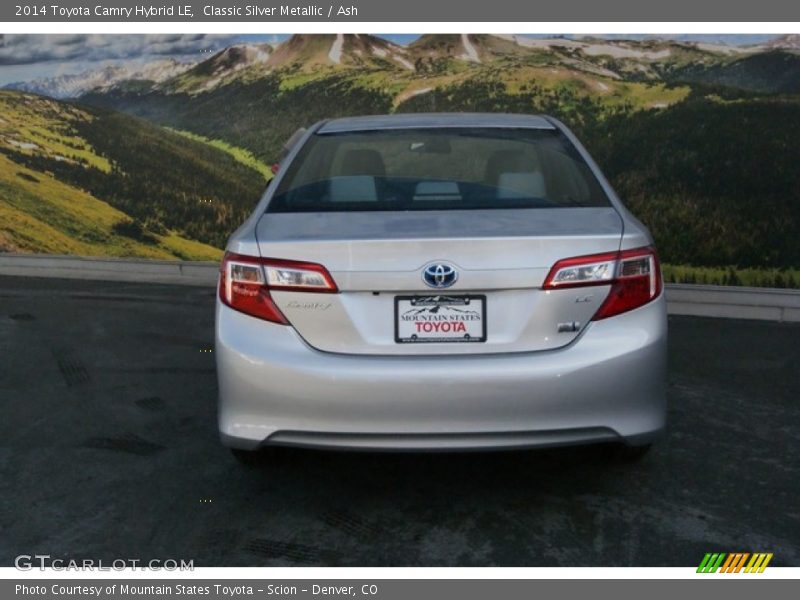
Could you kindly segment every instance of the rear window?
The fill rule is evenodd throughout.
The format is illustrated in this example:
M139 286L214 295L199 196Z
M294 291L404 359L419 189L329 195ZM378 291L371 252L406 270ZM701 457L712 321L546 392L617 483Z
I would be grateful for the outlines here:
M610 206L609 200L591 171L571 143L560 131L523 129L471 128L467 129L404 129L313 135L289 166L268 207L268 212L306 212L471 209L584 207Z

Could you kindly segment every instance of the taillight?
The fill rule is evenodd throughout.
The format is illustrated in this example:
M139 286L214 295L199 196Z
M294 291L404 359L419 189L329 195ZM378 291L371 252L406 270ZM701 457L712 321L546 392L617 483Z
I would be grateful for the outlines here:
M549 272L543 285L543 289L557 289L567 287L579 287L595 285L611 285L611 289L606 299L594 315L593 320L598 320L614 316L641 306L656 298L661 293L662 281L656 250L650 246L629 250L570 258L558 261Z
M271 297L270 290L314 292L319 293L337 293L338 289L330 275L323 266L313 263L262 258L231 253L226 253L222 261L219 288L219 297L224 304L236 310L274 323L289 324Z

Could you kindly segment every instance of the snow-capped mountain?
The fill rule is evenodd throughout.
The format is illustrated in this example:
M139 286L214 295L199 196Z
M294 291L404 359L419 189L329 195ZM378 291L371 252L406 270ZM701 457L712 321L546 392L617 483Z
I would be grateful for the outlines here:
M193 63L183 62L170 58L158 60L139 65L111 65L96 69L84 71L76 74L68 74L54 77L42 78L8 84L4 88L26 91L55 98L69 98L78 97L90 91L100 89L107 89L125 81L150 81L158 83L179 75L191 67Z
M274 47L266 42L256 44L238 44L227 47L208 58L193 65L187 69L163 80L164 88L170 91L193 92L201 92L210 90L222 84L241 71L252 68L265 69L270 58L274 51Z
M800 50L800 34L788 34L786 35L779 36L769 41L766 46L771 49Z
M320 68L357 68L415 70L406 48L379 37L361 34L312 35L296 34L280 44L240 44L226 48L159 86L160 90L168 92L181 92L193 94L207 92L243 78L251 81L281 69L296 69L302 71L313 71Z
M272 68L294 65L303 67L344 65L357 66L392 66L411 70L413 66L407 59L408 52L406 48L379 37L365 34L339 34L337 35L294 35L278 46L269 63Z
M675 37L627 39L590 36L537 38L515 35L465 34L426 34L405 46L377 36L361 34L297 34L280 43L240 43L192 62L183 62L173 58L144 63L117 63L94 70L9 84L7 88L22 90L57 98L79 97L91 92L105 93L114 90L201 94L238 82L247 84L280 71L324 74L332 70L356 69L393 74L402 79L431 77L496 67L508 73L526 66L555 69L577 76L600 77L604 80L676 80L721 82L716 71L735 69L739 83L763 66L758 56L778 52L791 58L800 51L800 34L778 36L768 42L748 46L732 45L710 41L680 40ZM422 84L411 86L404 94L409 97L423 93L431 87ZM607 89L605 83L595 85L601 92Z

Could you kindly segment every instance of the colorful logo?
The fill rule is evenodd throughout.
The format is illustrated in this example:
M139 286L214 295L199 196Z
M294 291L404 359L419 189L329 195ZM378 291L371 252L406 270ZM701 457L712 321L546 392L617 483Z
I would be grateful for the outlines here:
M746 573L763 573L767 567L773 556L773 553L706 553L697 570L698 573L737 573L741 572Z

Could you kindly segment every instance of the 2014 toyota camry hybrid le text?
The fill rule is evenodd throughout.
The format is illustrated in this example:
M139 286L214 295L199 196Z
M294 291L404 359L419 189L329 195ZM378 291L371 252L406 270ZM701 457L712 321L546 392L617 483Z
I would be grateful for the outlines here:
M216 315L216 354L219 389L219 426L222 440L242 459L263 446L284 445L326 448L426 450L495 449L611 442L631 455L641 454L665 427L666 308L658 259L649 231L627 211L584 148L563 124L546 116L470 114L411 114L344 118L317 123L296 140L252 216L231 237L221 267Z

